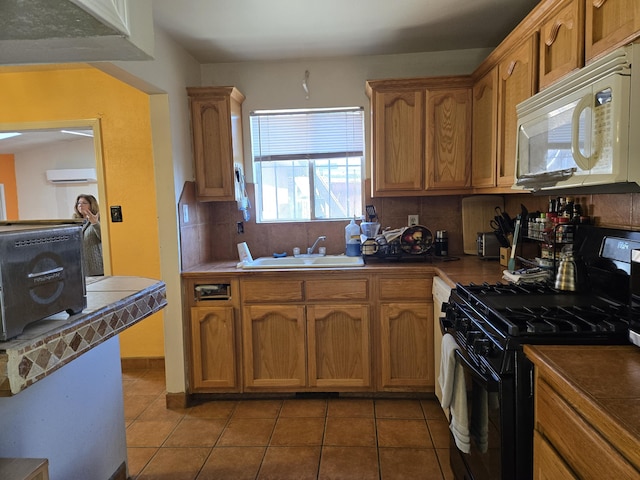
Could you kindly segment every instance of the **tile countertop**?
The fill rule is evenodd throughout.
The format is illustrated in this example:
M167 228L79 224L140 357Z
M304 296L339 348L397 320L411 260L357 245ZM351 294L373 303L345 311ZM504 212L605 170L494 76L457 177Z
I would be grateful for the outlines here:
M562 388L564 395L568 395L572 404L607 440L618 448L636 467L640 467L640 348L633 346L542 346L524 345L524 352L537 368L542 369L547 377L551 378L555 388Z
M423 261L415 262L399 261L383 262L377 261L366 264L362 267L352 267L330 270L344 270L348 272L364 271L371 272L387 272L391 269L414 270L420 270L440 276L453 288L457 282L462 284L487 282L491 283L500 282L504 268L497 260L482 260L474 255L461 255L455 260L445 261L438 257L433 257L433 261ZM237 261L223 261L198 265L182 272L183 278L192 278L201 276L205 274L261 275L267 272L284 271L309 273L314 271L325 272L330 269L319 268L278 270L274 269L262 270L245 270L236 267Z
M139 277L107 276L107 277L87 277L87 308L81 313L70 316L63 312L30 324L21 335L12 340L0 343L0 396L10 396L16 394L70 362L89 350L119 333L166 306L166 287L163 281Z

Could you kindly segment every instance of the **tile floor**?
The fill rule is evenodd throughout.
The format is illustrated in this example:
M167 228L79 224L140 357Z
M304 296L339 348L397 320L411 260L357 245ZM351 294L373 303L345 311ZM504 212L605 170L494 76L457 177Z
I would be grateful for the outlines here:
M123 373L124 402L126 419L129 475L132 480L232 480L255 479L294 480L315 479L331 480L454 479L448 464L448 424L436 400L333 398L312 399L292 398L261 400L214 400L181 410L168 410L165 406L164 374L162 370L131 369Z

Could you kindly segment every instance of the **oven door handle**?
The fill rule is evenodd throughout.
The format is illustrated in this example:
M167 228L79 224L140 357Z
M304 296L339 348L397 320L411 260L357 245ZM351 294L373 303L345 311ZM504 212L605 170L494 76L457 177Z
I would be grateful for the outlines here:
M479 371L476 366L472 365L463 355L459 349L455 350L456 360L462 363L464 367L468 369L476 380L478 380L483 388L489 392L498 392L498 382L490 375L486 375Z

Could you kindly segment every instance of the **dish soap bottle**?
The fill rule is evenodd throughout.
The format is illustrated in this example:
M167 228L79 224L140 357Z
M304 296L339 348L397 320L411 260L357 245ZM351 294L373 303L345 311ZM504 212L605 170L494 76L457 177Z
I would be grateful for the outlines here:
M345 228L345 234L346 252L345 252L347 256L358 256L361 254L360 247L360 227L356 224L353 218Z

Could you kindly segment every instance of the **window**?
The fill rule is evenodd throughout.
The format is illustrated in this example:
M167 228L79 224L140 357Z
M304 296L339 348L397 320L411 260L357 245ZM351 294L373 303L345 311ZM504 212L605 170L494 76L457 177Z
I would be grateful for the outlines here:
M364 160L364 148L363 107L354 108L264 111L253 112L250 116L252 149L256 180L256 208L258 220L262 222L344 219L362 216L362 191Z

